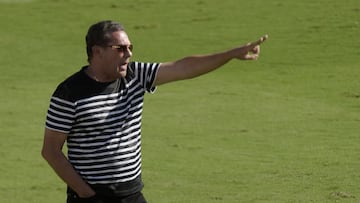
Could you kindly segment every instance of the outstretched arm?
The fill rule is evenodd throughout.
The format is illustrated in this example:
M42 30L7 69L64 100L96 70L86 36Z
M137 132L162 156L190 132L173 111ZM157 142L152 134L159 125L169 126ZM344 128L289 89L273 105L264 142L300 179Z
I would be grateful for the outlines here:
M155 82L155 85L159 85L174 81L193 78L207 73L212 71L220 67L228 62L233 59L248 60L255 60L259 57L260 51L260 44L264 42L268 38L267 34L258 40L254 42L249 43L245 45L221 52L216 53L212 54L202 55L197 55L186 57L182 59L172 62L161 63Z

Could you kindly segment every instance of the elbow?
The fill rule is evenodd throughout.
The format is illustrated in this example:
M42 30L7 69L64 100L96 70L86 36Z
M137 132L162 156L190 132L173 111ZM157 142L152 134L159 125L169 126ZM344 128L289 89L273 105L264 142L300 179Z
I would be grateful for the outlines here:
M41 151L41 154L42 158L48 161L50 156L49 157L49 152L48 151L44 146Z
M51 148L51 147L45 145L45 147L44 145L41 151L41 154L42 158L46 160L47 162L51 162L53 160L57 157L57 152L52 149Z
M43 148L41 152L41 155L44 160L51 166L52 166L58 162L61 156L59 153L51 149Z

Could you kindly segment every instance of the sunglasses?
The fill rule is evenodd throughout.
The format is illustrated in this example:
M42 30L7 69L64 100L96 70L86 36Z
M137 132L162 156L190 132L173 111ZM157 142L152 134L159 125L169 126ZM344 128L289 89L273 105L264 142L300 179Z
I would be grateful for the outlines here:
M129 51L127 50L133 51L133 45L112 45L108 46L114 49L117 49L118 52L124 52Z

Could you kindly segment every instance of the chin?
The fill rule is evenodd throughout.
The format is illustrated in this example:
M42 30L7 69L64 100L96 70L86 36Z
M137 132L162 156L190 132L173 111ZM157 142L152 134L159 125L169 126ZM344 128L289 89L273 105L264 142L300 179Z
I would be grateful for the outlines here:
M117 71L120 76L124 78L126 76L127 72L127 67L122 68L124 67L118 67Z
M122 78L125 78L126 77L127 71L120 71L119 74Z

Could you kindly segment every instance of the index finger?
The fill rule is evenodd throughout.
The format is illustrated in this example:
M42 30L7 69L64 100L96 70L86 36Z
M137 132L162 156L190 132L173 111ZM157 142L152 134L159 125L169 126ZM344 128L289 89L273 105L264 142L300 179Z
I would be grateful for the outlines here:
M259 45L268 39L268 35L267 34L263 36L258 40L252 43L250 44L255 47L255 46Z

